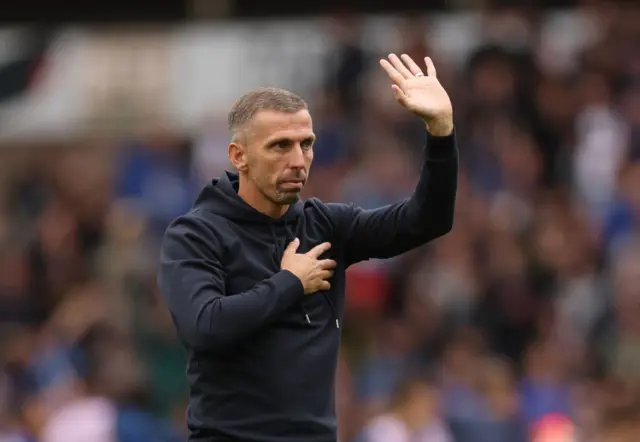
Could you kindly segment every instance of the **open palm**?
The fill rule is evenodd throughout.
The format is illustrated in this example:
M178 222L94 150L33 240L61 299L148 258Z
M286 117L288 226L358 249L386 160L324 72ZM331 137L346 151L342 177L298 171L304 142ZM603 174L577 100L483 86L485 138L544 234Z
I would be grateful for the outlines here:
M390 54L388 60L384 59L380 60L381 67L386 71L393 83L392 88L397 101L410 111L421 117L428 123L435 120L452 119L452 106L449 96L437 79L436 70L430 57L425 57L426 71L426 76L422 70L408 55L404 54L399 58L394 54Z

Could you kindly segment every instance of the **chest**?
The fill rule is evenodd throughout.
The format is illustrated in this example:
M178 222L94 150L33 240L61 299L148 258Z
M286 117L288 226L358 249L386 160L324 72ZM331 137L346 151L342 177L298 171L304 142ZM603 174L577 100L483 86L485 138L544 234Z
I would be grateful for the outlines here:
M248 291L261 282L269 278L281 270L281 260L285 249L293 238L297 237L301 240L297 253L305 253L323 242L332 242L332 235L330 229L303 219L287 229L283 227L273 230L268 227L252 230L240 225L230 224L231 234L238 238L226 252L223 264L225 271L225 291L228 296ZM330 280L331 290L305 296L298 305L292 306L291 311L296 320L306 321L305 313L314 318L325 317L329 319L339 312L341 316L345 287L345 268L340 247L332 243L332 248L319 259L333 259L338 263L333 276Z

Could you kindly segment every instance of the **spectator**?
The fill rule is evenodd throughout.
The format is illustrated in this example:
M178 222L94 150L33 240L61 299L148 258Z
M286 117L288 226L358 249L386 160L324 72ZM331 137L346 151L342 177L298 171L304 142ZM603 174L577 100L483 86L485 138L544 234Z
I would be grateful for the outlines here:
M364 442L449 442L453 441L446 426L439 416L437 409L437 394L432 385L421 379L415 379L409 376L399 385L393 399L390 411L373 419L364 429Z

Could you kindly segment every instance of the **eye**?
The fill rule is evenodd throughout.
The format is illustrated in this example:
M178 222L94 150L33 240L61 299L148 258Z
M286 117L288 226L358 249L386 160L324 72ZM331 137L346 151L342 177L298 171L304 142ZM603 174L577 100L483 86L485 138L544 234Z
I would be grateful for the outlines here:
M271 147L277 149L288 149L291 145L292 144L290 140L278 140L271 144Z
M312 139L305 139L301 144L301 148L305 150L308 150L312 148L314 143L314 140Z

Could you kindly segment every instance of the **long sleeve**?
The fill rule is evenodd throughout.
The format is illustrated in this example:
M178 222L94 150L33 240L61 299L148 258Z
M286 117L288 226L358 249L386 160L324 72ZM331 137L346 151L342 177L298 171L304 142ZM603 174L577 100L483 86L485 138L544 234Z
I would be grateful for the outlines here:
M220 258L221 248L214 235L198 220L191 217L182 217L167 230L163 240L158 280L161 291L167 302L180 337L189 347L196 349L223 349L243 339L278 317L304 294L303 285L297 277L288 271L281 271L262 281L246 292L227 295L225 288L225 268Z
M336 237L343 245L347 265L372 258L387 258L399 255L424 244L450 231L453 225L453 221L457 188L458 156L454 133L448 136L438 137L427 135L427 145L419 181L412 196L406 200L381 208L368 210L345 204L327 204L327 210L336 230Z

